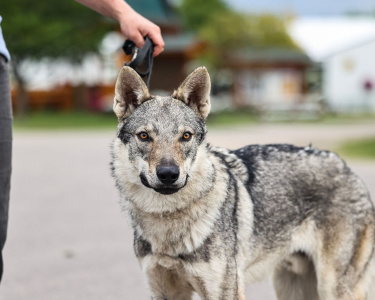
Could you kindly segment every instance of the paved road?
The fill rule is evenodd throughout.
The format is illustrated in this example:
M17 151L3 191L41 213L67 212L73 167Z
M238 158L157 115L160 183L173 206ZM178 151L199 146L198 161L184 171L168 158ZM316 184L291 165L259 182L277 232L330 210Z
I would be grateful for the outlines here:
M143 280L132 250L132 233L125 214L120 212L118 202L118 195L109 172L110 151L109 146L114 133L109 131L93 132L15 132L14 155L14 169L9 230L9 236L5 250L5 273L0 292L0 300L63 300L88 299L92 300L149 299ZM324 127L319 125L259 125L233 130L212 130L207 138L214 144L234 148L250 143L287 142L305 145L311 142L316 146L327 148L334 147L341 139L366 136L375 134L375 125L345 125ZM365 181L371 190L372 195L375 195L375 162L352 162L352 167ZM247 290L247 299L274 300L273 290L268 283L260 283Z

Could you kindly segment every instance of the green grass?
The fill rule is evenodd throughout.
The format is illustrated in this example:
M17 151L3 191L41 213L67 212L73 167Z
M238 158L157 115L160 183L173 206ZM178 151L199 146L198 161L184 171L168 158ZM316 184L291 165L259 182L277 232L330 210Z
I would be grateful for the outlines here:
M207 119L207 125L210 126L230 126L241 125L252 124L257 123L258 119L254 114L253 112L246 110L242 110L244 111L223 111L215 113L209 115Z
M207 123L210 126L231 126L253 124L258 122L269 123L298 123L325 124L329 125L340 124L348 124L362 122L362 123L375 122L375 114L341 114L337 115L333 114L326 114L319 117L315 117L311 115L301 113L295 116L295 118L287 118L294 115L290 113L286 114L282 112L279 116L277 112L271 112L265 116L257 115L252 111L248 109L234 111L232 110L228 110L212 113L208 116Z
M112 113L104 114L84 112L52 112L42 111L40 112L34 112L28 115L26 118L22 119L15 117L14 120L14 128L18 130L41 129L45 130L54 129L87 129L110 128L116 128L117 122L116 116Z
M357 141L349 141L343 144L337 151L340 155L348 157L358 158L371 159L375 159L375 137L371 138L370 138Z
M350 115L343 114L337 115L329 114L325 114L320 121L321 123L328 124L347 124L361 122L375 122L375 115L373 114L348 114Z
M73 129L114 129L117 125L117 117L112 113L108 113L70 112L53 112L43 111L41 112L34 112L24 119L14 118L14 126L15 130L40 130ZM256 124L259 120L252 112L245 111L224 111L212 114L208 118L207 123L209 127L224 127ZM371 159L375 159L375 135L373 138L356 141L348 141L338 148L337 152L344 157L352 158ZM362 116L345 118L340 116L338 117L330 117L317 123L329 124L357 122L366 122L375 120L373 116L367 117Z
M117 119L114 113L104 113L74 112L38 111L40 112L31 112L26 118L21 119L16 116L14 119L14 128L17 130L31 130L36 129L40 130L65 129L84 129L115 128L117 125ZM224 126L252 124L256 122L256 117L252 114L246 111L239 112L227 111L211 114L207 119L208 126Z
M117 123L117 118L112 112L106 113L91 113L86 111L78 112L39 111L30 113L24 120L17 117L14 118L14 128L17 130L42 129L85 129L114 128ZM208 116L207 123L209 127L224 127L246 125L250 125L258 122L262 119L249 110L244 109L240 111L224 111L212 113ZM360 122L375 122L375 116L363 116L326 116L319 120L294 120L274 121L271 123L306 123L333 124L344 124Z

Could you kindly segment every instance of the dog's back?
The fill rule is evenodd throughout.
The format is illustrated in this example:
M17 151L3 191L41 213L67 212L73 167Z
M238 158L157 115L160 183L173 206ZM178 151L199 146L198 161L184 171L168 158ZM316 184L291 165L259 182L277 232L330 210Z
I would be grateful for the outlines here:
M343 160L333 153L308 147L303 148L285 144L277 145L252 145L231 152L246 164L249 175L245 185L253 203L254 223L254 238L257 244L262 245L264 251L279 249L284 245L290 252L276 269L274 281L279 299L296 299L304 294L306 299L317 299L318 291L314 287L317 283L316 277L330 279L329 272L339 272L342 283L337 283L340 296L344 298L349 288L345 285L357 286L357 295L362 295L357 299L372 299L370 291L365 295L369 288L368 281L374 280L374 265L375 219L373 205L368 192L362 181L352 172ZM324 256L324 262L317 262ZM300 291L291 287L299 286ZM296 284L300 278L300 284Z
M260 230L263 237L270 237L270 242L274 241L275 234L281 238L277 231L285 231L286 227L294 228L307 219L315 220L321 224L325 222L333 222L332 218L352 217L362 220L367 217L369 222L372 218L372 205L368 191L362 182L348 167L342 159L332 152L319 150L311 147L303 148L285 144L277 145L251 145L231 152L242 160L248 170L249 176L245 185L254 204L255 221L259 223L254 226L256 231Z

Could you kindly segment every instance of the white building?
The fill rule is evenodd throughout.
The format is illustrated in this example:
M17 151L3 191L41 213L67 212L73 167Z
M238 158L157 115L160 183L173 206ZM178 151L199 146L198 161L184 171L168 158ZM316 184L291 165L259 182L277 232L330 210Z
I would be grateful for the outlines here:
M301 46L311 58L322 65L323 77L322 88L323 96L329 106L333 111L342 112L371 112L375 113L375 18L339 17L327 17L325 18L310 18L298 19L293 22L289 29L290 34Z
M371 112L375 113L375 35L372 40L340 51L326 58L324 62L323 87L323 93L333 111L344 112Z

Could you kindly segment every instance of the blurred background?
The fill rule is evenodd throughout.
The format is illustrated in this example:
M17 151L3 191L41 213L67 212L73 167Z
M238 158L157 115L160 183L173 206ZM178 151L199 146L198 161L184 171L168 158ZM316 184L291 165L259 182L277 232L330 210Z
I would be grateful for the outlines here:
M164 52L155 61L150 89L155 93L170 94L194 67L204 65L208 67L213 81L212 90L214 113L226 111L248 111L250 117L265 120L320 119L329 115L346 114L375 114L375 61L373 57L375 45L375 4L370 0L330 2L322 1L281 1L209 0L202 2L198 0L129 0L129 4L138 12L161 27L166 46ZM56 1L52 4L48 1L12 0L2 4L3 30L12 58L12 94L17 127L19 119L31 119L35 112L54 112L75 113L79 111L105 113L111 110L114 84L118 70L131 57L126 57L121 49L124 38L115 22L87 9L74 1Z
M118 204L118 197L109 169L111 140L115 137L116 118L111 111L116 77L124 62L131 59L120 50L124 40L117 23L94 12L73 1L29 0L11 0L0 3L3 33L11 56L11 81L14 116L14 147L12 189L8 240L5 246L5 271L0 293L0 299L148 299L148 293L132 250L132 231ZM206 65L212 78L212 112L208 118L209 140L214 145L235 148L252 143L294 143L302 147L309 144L338 152L367 184L373 197L375 192L375 3L371 0L334 0L328 1L263 0L127 0L135 10L161 27L166 50L155 59L150 86L152 94L169 95L196 66ZM248 289L247 296L269 300L275 300L270 284L266 282Z

